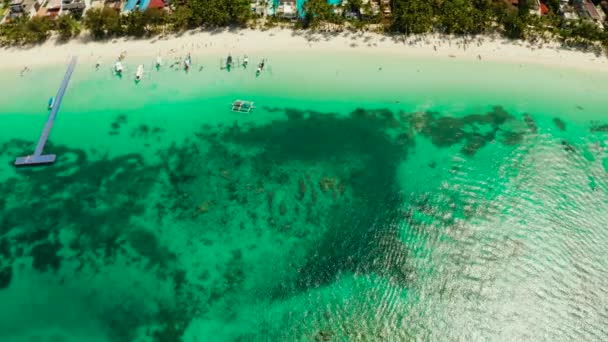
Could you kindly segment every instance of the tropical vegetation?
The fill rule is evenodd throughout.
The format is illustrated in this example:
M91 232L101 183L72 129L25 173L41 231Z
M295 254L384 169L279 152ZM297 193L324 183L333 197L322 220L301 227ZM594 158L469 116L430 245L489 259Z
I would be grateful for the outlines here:
M387 17L372 12L369 1L351 0L339 10L325 0L308 0L303 7L303 14L293 24L295 28L316 29L328 26L356 29L370 29L407 35L433 32L468 36L497 33L513 39L528 39L555 38L570 46L595 47L600 44L608 49L608 31L589 21L583 20L566 20L558 13L561 0L543 0L550 12L542 17L529 13L534 0L520 0L516 8L503 0L392 0L390 7L392 15ZM67 40L79 34L85 28L93 39L106 39L123 36L144 37L198 28L241 27L265 22L270 25L276 22L277 18L262 18L253 14L250 7L250 0L174 0L169 10L151 8L144 11L132 11L122 14L113 8L89 9L80 20L65 14L54 20L44 17L35 17L28 19L18 18L0 26L0 44L33 44L43 42L55 31L61 40ZM608 10L608 0L603 0L599 5Z

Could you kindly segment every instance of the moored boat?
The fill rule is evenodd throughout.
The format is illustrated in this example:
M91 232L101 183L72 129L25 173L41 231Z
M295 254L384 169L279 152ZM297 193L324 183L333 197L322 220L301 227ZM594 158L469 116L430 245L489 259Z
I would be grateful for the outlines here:
M48 101L48 110L51 110L54 104L54 97L51 96Z
M115 64L114 69L115 73L120 76L121 76L124 69L124 68L121 62L119 61L118 60Z
M184 61L184 68L187 72L189 70L192 64L192 61L190 53L189 53Z
M144 68L143 65L139 65L136 72L135 79L137 81L141 81L141 80L143 77L144 72Z
M259 76L262 71L264 70L265 62L263 59L259 64L257 69L256 72L256 76Z
M230 70L233 64L233 59L231 55L229 54L226 60L226 69L229 70Z

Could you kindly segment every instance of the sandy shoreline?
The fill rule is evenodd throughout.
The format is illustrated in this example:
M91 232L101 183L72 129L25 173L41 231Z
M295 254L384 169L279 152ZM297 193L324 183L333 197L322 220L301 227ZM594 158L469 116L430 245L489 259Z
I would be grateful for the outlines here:
M585 52L561 49L557 44L546 44L542 47L534 46L522 41L514 42L499 38L485 37L464 43L461 38L438 36L413 37L387 36L374 33L314 33L281 29L275 29L264 31L246 29L238 31L204 32L187 32L179 36L170 36L139 40L127 39L117 39L101 42L85 42L84 38L66 43L58 43L54 38L41 45L28 48L13 47L1 49L2 63L0 69L16 69L65 63L71 55L78 55L82 62L95 63L98 59L105 63L111 63L122 51L126 51L128 57L152 57L160 54L168 58L183 56L191 52L193 56L212 55L220 57L231 53L235 55L275 55L287 50L294 52L324 52L374 54L392 54L407 57L452 58L460 60L504 62L508 63L545 65L563 68L603 72L608 72L608 58Z

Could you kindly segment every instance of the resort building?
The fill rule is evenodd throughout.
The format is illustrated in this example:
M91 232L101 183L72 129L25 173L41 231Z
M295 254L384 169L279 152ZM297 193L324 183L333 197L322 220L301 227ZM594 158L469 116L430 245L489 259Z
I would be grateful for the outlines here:
M78 17L77 18L82 16L87 6L84 0L62 0L62 7L61 11L63 12L67 12L71 13L74 17Z
M601 28L604 28L602 23L605 19L605 15L602 10L598 8L589 0L574 0L573 3L576 10L580 18L594 22L597 25Z
M298 13L297 4L295 0L280 0L278 5L276 14L281 17L283 18L290 19L296 19L298 15Z
M40 6L35 0L12 0L9 5L8 13L5 20L12 20L16 18L24 16L29 18L35 15L37 11Z
M580 18L579 17L574 7L571 6L568 1L561 1L560 4L560 12L564 19L569 20L577 20Z
M62 1L60 0L49 0L45 5L40 7L37 12L36 15L42 17L48 17L53 19L57 17L61 12L62 6Z
M253 13L259 16L264 16L271 15L275 14L275 1L271 0L251 0L251 9Z

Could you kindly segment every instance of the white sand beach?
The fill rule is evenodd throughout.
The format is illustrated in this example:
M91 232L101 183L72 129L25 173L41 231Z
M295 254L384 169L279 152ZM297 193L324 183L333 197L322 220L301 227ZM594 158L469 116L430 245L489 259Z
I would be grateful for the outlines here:
M434 35L430 35L418 37L388 36L375 33L312 33L308 31L296 31L284 29L259 30L243 29L245 30L211 32L190 31L178 36L172 35L139 40L122 38L98 42L82 37L66 43L60 43L54 38L41 45L30 47L12 47L0 49L3 62L0 67L4 69L19 69L63 63L72 55L77 55L82 62L96 63L98 60L103 63L111 63L124 51L127 57L165 56L167 58L183 56L190 52L193 56L210 55L223 56L227 54L276 55L282 51L335 52L370 54L392 54L407 57L451 58L463 60L492 61L523 64L535 64L602 72L608 72L608 58L580 51L563 49L556 43L533 46L529 42L507 40L503 38L486 36L465 42L462 38Z

